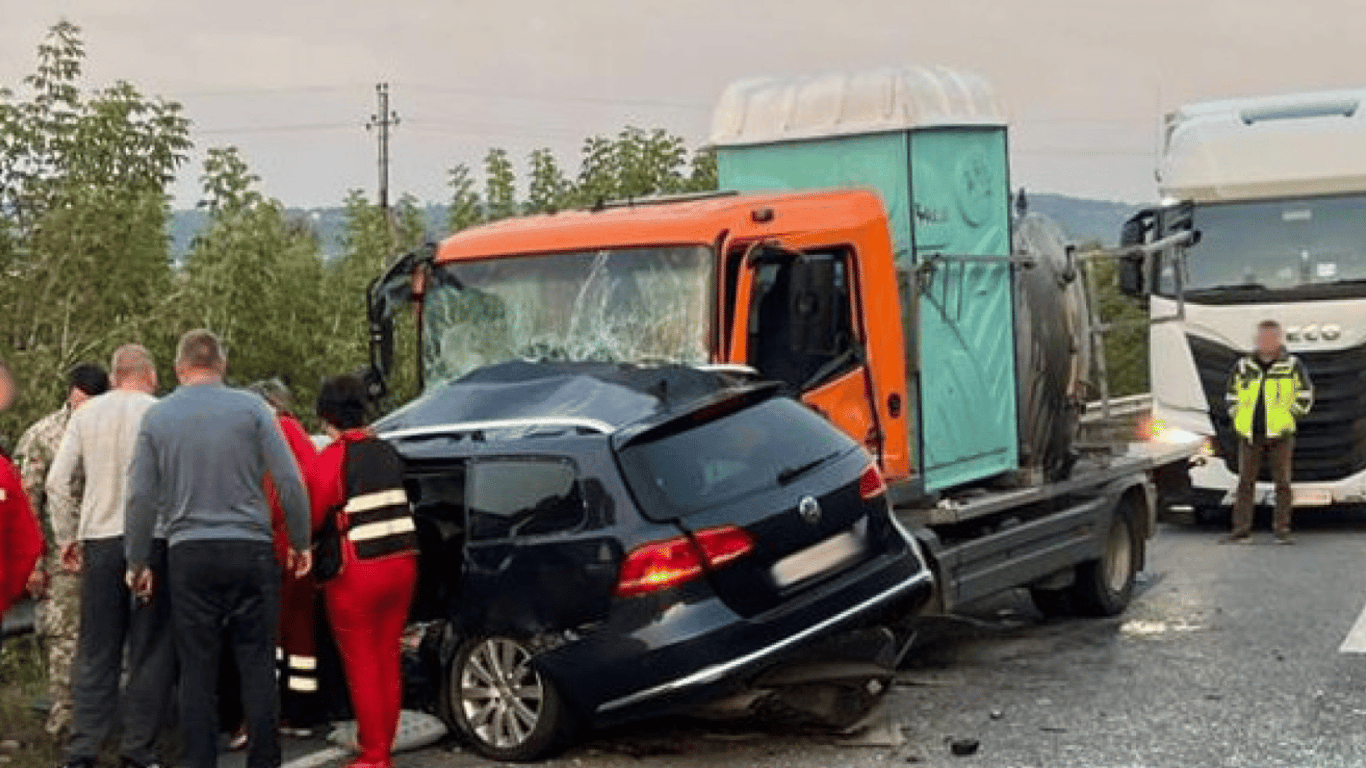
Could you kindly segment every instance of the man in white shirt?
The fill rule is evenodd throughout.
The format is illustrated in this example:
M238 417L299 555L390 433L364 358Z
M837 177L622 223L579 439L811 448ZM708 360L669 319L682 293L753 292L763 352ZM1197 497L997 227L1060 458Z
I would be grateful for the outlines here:
M124 768L156 767L155 743L168 711L168 691L173 684L175 660L165 597L135 601L126 583L125 518L128 473L144 413L154 404L157 379L154 362L145 348L130 344L117 349L111 362L112 391L91 399L73 415L47 478L55 535L65 567L81 573L81 620L73 682L73 724L66 765L75 768L94 768L119 710L119 682L126 645L129 657L129 677L123 705L122 756ZM84 475L84 488L79 502L71 497L71 476Z

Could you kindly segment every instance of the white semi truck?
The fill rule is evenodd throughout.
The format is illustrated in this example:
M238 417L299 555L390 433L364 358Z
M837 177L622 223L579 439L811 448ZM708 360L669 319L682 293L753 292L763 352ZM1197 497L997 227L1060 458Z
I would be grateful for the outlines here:
M1205 460L1191 471L1191 488L1167 500L1167 508L1180 517L1209 518L1231 504L1237 480L1236 438L1225 408L1225 387L1232 363L1251 346L1255 326L1263 319L1276 319L1286 328L1288 348L1306 363L1317 391L1314 411L1300 423L1294 462L1294 501L1298 507L1366 504L1366 89L1216 101L1187 105L1167 115L1158 175L1162 204L1135 216L1124 226L1121 245L1152 244L1189 232L1189 244L1148 259L1134 259L1120 275L1125 290L1149 298L1152 428L1156 437L1196 435L1205 441ZM1256 490L1259 503L1271 503L1274 493L1265 469Z

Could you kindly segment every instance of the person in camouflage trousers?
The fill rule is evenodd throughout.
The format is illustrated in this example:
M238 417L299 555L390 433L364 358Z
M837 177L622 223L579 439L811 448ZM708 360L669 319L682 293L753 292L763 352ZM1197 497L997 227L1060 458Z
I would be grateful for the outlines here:
M55 736L70 730L72 706L70 683L79 629L80 579L74 564L64 564L55 548L45 554L29 581L30 592L42 596L37 614L36 629L46 652L50 708L45 730ZM68 390L62 407L37 421L21 436L15 451L24 488L43 525L46 542L55 542L45 484L49 468L60 444L72 412L87 400L108 390L109 379L104 367L86 362L73 368L67 376Z

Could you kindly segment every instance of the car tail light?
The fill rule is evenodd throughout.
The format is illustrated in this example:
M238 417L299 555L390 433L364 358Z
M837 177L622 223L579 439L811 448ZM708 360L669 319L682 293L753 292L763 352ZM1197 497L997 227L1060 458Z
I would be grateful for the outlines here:
M697 533L696 540L708 565L713 568L718 568L739 558L753 551L755 543L751 535L740 527L734 525L704 530Z
M859 482L859 489L860 497L866 501L874 499L885 494L887 490L886 484L881 474L875 465L870 465L861 476Z
M678 586L700 576L705 566L719 568L753 551L754 541L748 533L736 526L724 526L700 531L696 535L696 542L683 536L660 542L645 544L629 554L621 568L615 592L618 597L629 597Z

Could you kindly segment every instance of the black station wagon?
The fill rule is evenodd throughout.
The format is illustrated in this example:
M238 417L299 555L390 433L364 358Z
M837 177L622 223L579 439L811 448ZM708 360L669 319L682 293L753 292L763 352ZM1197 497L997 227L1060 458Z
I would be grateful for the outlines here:
M773 706L781 714L853 722L885 691L905 637L895 630L921 609L932 592L931 576L916 546L891 516L882 477L865 449L772 385L738 381L722 372L690 368L512 362L489 367L438 387L376 425L403 455L420 538L420 580L412 619L422 630L418 663L436 681L435 709L479 752L499 760L534 760L566 742L577 729L690 710L754 711Z

